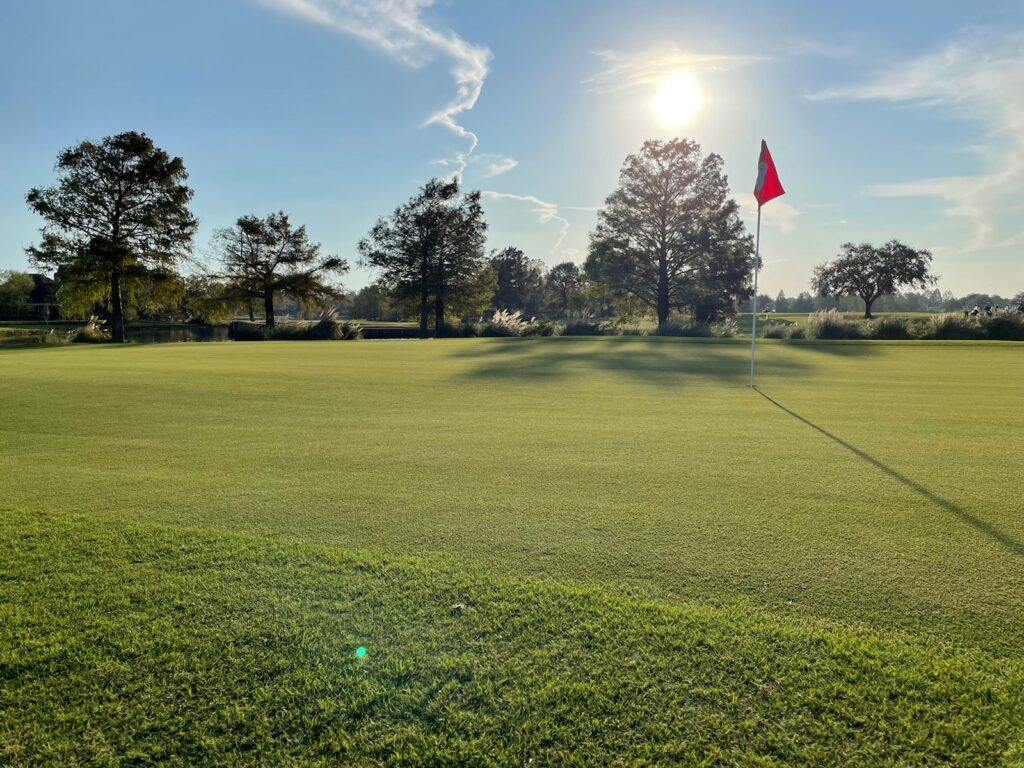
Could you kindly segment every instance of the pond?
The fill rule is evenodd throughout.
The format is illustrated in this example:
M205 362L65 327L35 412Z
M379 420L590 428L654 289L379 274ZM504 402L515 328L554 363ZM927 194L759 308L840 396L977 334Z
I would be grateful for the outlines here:
M129 342L139 344L152 344L182 342L215 342L229 341L228 326L179 325L181 326L129 326L127 333ZM50 330L36 329L6 328L0 329L0 346L35 344L45 342L50 333L62 337L75 327L59 325Z
M145 344L183 342L196 342L229 341L228 325L214 326L188 325L190 326L164 327L137 327L128 329L128 340L133 343Z

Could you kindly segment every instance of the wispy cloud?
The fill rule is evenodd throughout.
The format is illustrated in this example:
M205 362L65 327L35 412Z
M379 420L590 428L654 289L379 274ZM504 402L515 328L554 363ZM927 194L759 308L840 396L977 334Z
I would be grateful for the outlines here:
M485 175L488 177L493 177L507 172L513 169L518 165L518 161L511 158L504 157L493 161L488 161L485 165Z
M786 57L804 57L824 59L839 61L855 59L862 55L861 51L852 46L827 41L796 37L791 37L782 41L782 51Z
M512 170L518 166L518 161L512 158L501 155L491 154L482 154L474 157L472 161L474 165L480 165L482 175L486 178L491 178L503 174Z
M433 162L451 170L451 175L461 179L470 164L485 178L492 178L511 171L518 165L518 160L499 154L473 154L479 143L479 137L459 123L459 117L475 107L487 77L492 54L487 47L470 43L453 31L433 26L423 18L423 11L435 4L435 0L256 0L267 6L362 40L410 66L419 68L440 59L449 62L449 70L456 87L456 94L449 102L428 117L424 124L444 127L467 142L466 150L448 159ZM552 256L558 252L569 233L571 223L560 214L558 206L534 196L489 191L482 194L487 198L528 204L542 226L554 222L559 225L557 240L551 250Z
M412 67L422 67L440 58L446 60L456 88L456 94L451 100L427 118L424 125L440 125L466 141L467 149L455 156L456 174L461 175L470 156L479 144L478 136L459 123L460 116L475 106L487 76L491 53L487 47L470 43L453 31L433 26L422 18L423 10L433 5L435 0L257 0L264 5L300 17L317 24L363 40Z
M1021 211L1024 198L1024 71L1024 34L1007 35L975 30L938 51L898 63L857 84L827 89L808 97L820 101L878 101L943 111L943 115L978 123L984 131L970 148L989 168L976 175L939 176L871 187L869 193L884 197L914 197L935 198L947 203L946 214L969 222L974 234L965 247L968 251L1005 247L1007 239L1000 235L1001 221ZM951 148L951 154L964 148Z
M611 50L596 51L595 55L606 65L603 70L583 81L589 91L597 93L609 93L649 86L663 81L666 76L678 70L721 72L730 70L764 59L765 57L752 55L706 54L684 51L674 46L645 51L629 53Z
M553 221L560 225L557 239L549 253L549 257L556 255L564 242L569 233L571 225L567 219L560 215L559 208L557 204L542 200L535 196L488 191L481 192L484 198L496 200L506 200L530 204L530 211L538 216L539 223L547 224Z
M797 219L803 213L783 198L776 198L767 206L763 221L763 226L774 229L784 234L789 234L794 231ZM741 215L749 221L756 221L758 204L752 192L742 192L733 194L740 206Z
M516 168L519 164L518 160L499 154L476 154L466 157L433 160L433 164L448 168L457 166L460 173L470 167L479 168L479 175L485 178L491 178L503 174Z

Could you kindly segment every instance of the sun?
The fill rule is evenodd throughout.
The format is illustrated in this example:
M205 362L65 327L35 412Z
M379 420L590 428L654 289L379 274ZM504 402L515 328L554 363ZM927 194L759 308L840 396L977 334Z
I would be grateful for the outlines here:
M700 90L694 77L689 71L681 70L668 75L662 83L654 101L654 109L661 123L667 127L674 127L687 124L702 105L702 99Z

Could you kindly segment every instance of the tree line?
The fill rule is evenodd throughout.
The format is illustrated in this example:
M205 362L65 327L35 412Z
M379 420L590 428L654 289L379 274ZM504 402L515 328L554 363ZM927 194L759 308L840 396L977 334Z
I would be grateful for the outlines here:
M358 244L359 263L378 272L377 283L358 299L418 317L421 332L442 331L450 320L499 308L570 315L574 312L652 312L663 325L671 312L688 312L703 320L733 310L748 292L753 247L731 198L719 155L703 155L699 145L687 140L647 141L640 152L625 159L618 185L600 212L585 265L566 262L548 270L513 246L488 254L485 249L487 227L479 191L462 191L458 179L434 179L377 223ZM339 278L349 270L347 259L328 254L283 212L243 216L213 237L217 266L198 268L191 249L198 222L188 208L193 196L184 162L156 146L147 135L130 131L95 142L85 141L58 154L55 185L30 189L26 197L29 207L44 220L41 242L27 248L32 264L59 277L64 307L101 312L110 324L113 341L124 341L127 312L185 303L191 308L247 312L252 320L259 309L267 326L275 323L277 301L290 301L302 306L322 306L345 298ZM192 266L191 274L181 275L182 266Z
M377 281L353 296L339 281L350 270L347 259L327 253L283 212L243 216L216 231L212 243L214 263L200 263L192 253L198 222L188 208L193 196L183 160L159 149L147 135L130 131L95 142L85 141L58 154L55 185L30 189L26 203L44 220L41 241L26 250L33 265L57 277L63 313L104 316L114 341L125 341L125 317L172 308L189 317L215 320L242 314L271 326L281 305L300 311L335 305L368 319L417 317L421 334L442 333L449 323L496 310L521 310L526 316L655 318L661 328L677 313L703 324L739 311L750 295L754 244L730 195L721 157L688 140L649 141L623 162L617 185L600 209L584 264L564 262L549 269L514 246L486 251L487 224L479 191L463 191L458 179L433 179L375 224L357 246L359 264L376 271ZM847 243L836 260L816 268L812 284L818 297L859 295L869 317L874 303L907 287L931 287L930 254L893 241L880 246Z

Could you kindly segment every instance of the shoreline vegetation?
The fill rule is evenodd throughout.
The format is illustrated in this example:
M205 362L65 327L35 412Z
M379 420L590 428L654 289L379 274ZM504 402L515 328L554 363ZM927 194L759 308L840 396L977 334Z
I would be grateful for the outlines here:
M758 338L781 340L814 340L1024 341L1024 313L996 312L991 315L971 316L960 313L885 313L870 320L833 310L810 313L758 314ZM148 343L187 341L252 341L349 340L415 338L421 335L415 323L342 319L330 311L316 320L280 319L273 327L256 322L238 320L218 325L148 321L127 324L128 339ZM434 338L593 336L657 336L703 338L750 338L751 316L747 314L716 322L700 323L683 318L671 320L660 329L649 322L628 322L594 319L542 320L522 318L521 313L497 311L489 321L446 324L439 334L433 327L426 336ZM97 317L84 322L0 322L0 345L91 343L109 343L111 334Z

